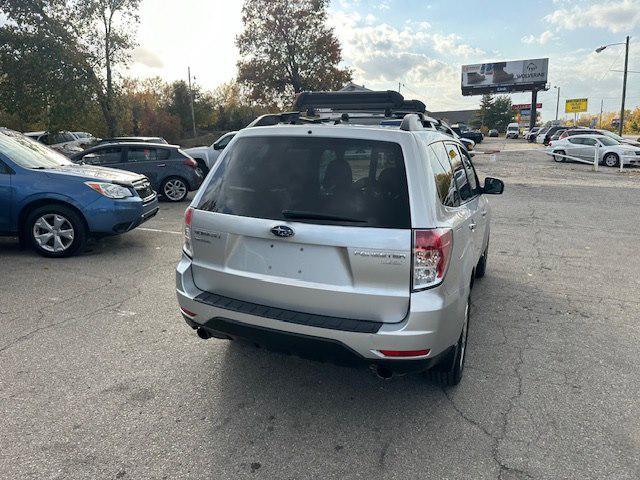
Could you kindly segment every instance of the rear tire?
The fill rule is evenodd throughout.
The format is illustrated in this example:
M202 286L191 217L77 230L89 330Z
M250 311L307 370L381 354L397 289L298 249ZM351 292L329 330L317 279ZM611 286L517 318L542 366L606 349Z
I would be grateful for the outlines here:
M24 230L25 237L37 253L43 256L55 258L67 257L73 255L82 249L86 243L87 229L83 218L72 209L63 205L53 204L37 208L28 215Z
M428 377L443 386L455 386L459 384L462 378L466 356L468 333L470 314L470 297L468 297L465 314L465 318L460 336L455 346L439 364L426 372Z
M475 278L482 278L485 276L488 257L489 242L488 240L484 251L481 256L477 264L475 271Z
M560 163L565 161L565 159L566 158L553 155L554 162L555 161ZM566 155L565 151L563 150L558 150L557 152L553 152L556 153L559 155Z
M188 192L188 184L182 177L173 176L164 180L161 186L161 193L166 200L173 202L179 202L183 201L187 198Z

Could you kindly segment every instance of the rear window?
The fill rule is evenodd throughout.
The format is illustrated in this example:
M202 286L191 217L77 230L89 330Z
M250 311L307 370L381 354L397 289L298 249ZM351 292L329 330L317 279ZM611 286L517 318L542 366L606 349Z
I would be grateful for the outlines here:
M205 189L198 209L240 216L323 224L388 228L410 228L410 211L403 155L399 143L338 138L269 136L239 138L226 155Z

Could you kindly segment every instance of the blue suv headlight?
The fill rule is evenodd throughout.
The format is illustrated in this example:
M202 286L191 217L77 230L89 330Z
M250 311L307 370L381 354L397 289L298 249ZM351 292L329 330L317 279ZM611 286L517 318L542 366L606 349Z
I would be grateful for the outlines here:
M131 190L123 186L111 183L101 182L85 182L85 184L97 192L109 198L116 199L120 199L134 196Z

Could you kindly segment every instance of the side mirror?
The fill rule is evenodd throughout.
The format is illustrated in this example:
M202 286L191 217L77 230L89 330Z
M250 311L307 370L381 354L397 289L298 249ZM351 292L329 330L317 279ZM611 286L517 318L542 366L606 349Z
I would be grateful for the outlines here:
M504 190L504 184L501 180L494 178L490 177L486 177L483 189L483 193L488 194L502 194Z
M222 147L217 143L214 143L213 146L214 150L220 150L224 148Z

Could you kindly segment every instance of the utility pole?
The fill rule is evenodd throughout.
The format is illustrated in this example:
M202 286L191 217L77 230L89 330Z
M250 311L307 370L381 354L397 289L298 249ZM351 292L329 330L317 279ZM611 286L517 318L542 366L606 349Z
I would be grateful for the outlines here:
M194 139L197 136L195 120L194 109L194 101L192 88L191 81L190 67L188 67L188 82L189 92L190 102L190 106L192 121L192 127L193 135Z
M401 89L401 82L398 82L398 93L400 93Z
M557 98L556 109L555 118L556 122L558 120L559 108L560 88L559 86L558 86L554 87L557 89Z
M603 106L603 99L601 99L601 104L599 120L599 127L601 130L602 126L602 122Z
M627 82L629 46L630 37L627 35L625 45L625 58L623 78L623 82L622 99L619 130L619 135L622 136L623 134L625 107L626 88Z
M537 115L537 91L534 87L532 90L532 94L530 114L530 123L529 127L531 131L536 125Z

